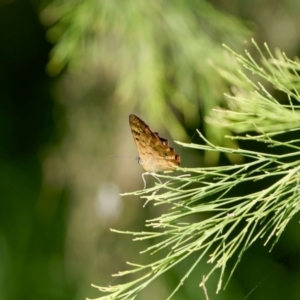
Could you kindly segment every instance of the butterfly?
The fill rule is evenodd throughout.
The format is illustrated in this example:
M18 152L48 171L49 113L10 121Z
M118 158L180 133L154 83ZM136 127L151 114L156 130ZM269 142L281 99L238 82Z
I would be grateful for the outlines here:
M144 182L144 189L146 186L146 182L144 178L144 175L151 174L160 181L154 174L160 172L173 170L180 166L180 156L176 154L173 148L168 145L168 140L161 137L159 135L157 132L153 132L147 124L135 115L131 114L129 117L129 122L132 133L139 155L137 159L139 163L147 173L143 173L142 177Z

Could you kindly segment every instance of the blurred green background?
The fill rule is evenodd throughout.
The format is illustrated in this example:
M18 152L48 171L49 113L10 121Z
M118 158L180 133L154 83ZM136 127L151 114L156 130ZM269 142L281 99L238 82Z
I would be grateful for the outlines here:
M161 209L150 205L144 208L138 198L130 197L120 198L120 193L142 188L141 169L134 158L137 154L128 123L129 113L135 113L166 138L196 143L195 129L199 127L212 142L228 145L222 138L224 133L204 124L203 119L213 107L224 104L223 94L231 87L215 72L212 63L229 70L236 65L221 47L223 42L239 52L246 48L251 49L250 38L254 36L258 43L267 42L271 49L278 47L290 57L299 55L300 44L299 25L300 1L286 1L186 1L60 1L48 2L8 0L0 2L0 85L1 107L0 113L1 135L0 184L1 188L0 231L0 299L49 299L54 300L95 298L103 296L89 284L105 285L125 282L126 278L114 279L109 275L128 268L125 261L146 262L148 258L138 252L147 247L147 243L132 242L129 237L110 232L109 228L128 230L144 230L144 221L161 213ZM210 299L300 299L300 253L299 222L294 218L271 254L262 242L257 242L242 259L227 289L215 295L216 278L207 284ZM145 289L138 299L165 299L180 280L184 267L197 258L191 256L189 261L185 262ZM204 295L198 284L208 267L204 264L199 267L173 299L204 299ZM185 150L175 146L182 159L182 166L193 167L218 164L220 158L214 155ZM154 183L148 178L148 186Z

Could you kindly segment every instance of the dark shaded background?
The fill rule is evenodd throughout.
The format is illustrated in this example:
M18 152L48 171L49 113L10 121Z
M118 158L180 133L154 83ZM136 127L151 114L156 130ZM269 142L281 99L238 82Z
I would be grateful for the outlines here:
M94 124L91 129L99 132L99 148L93 148L83 139L70 145L82 149L81 155L74 157L77 163L71 171L61 169L62 163L73 164L64 155L61 162L53 153L57 153L69 147L67 141L73 138L67 118L73 118L83 127L87 125L82 119L76 119L76 111L80 109L80 100L77 108L58 99L69 96L68 85L76 85L76 80L62 75L51 78L46 75L45 69L52 46L46 40L46 29L40 24L38 7L27 1L13 1L0 4L0 92L1 98L0 121L0 189L1 193L0 224L0 299L81 299L100 296L96 289L90 288L90 283L105 285L112 283L110 274L126 268L125 262L140 259L137 254L144 246L140 244L133 243L125 236L119 236L110 232L109 227L133 230L143 229L144 219L159 213L159 209L149 207L144 209L137 199L119 199L117 195L121 192L141 188L140 170L133 158L124 159L108 156L119 152L134 157L136 152L130 134L127 117L134 107L128 106L121 108L122 115L104 101L113 88L110 78L103 76L101 82L84 91L89 107L85 120L93 113L99 114L99 124ZM299 224L296 216L270 255L268 247L263 247L263 242L258 242L245 255L227 289L216 297L214 282L208 284L210 299L300 299L300 249ZM278 46L291 56L298 55L299 43L299 5L293 2L254 1L250 2L228 1L219 9L236 15L249 21L258 41L268 41L270 48ZM157 285L153 285L141 295L140 299L165 299L176 285L181 274L181 269L170 271ZM199 268L174 299L204 299L203 292L198 287L203 269ZM92 185L92 180L99 181L95 194L87 195L90 191L86 186ZM109 199L114 205L108 208L103 206L103 199ZM93 200L81 203L78 199L84 195ZM192 163L201 162L201 158L194 153ZM119 144L115 142L127 138L128 144ZM81 159L88 154L91 158L87 162ZM70 117L67 110L73 110L74 115ZM118 118L113 124L107 121ZM94 203L95 195L100 202ZM109 133L103 141L104 132ZM102 176L96 173L100 168ZM122 165L121 170L114 166ZM106 215L101 214L106 208ZM81 188L74 188L76 184Z
M1 224L0 253L1 266L0 271L1 284L0 299L71 299L75 294L72 284L67 280L64 268L64 243L66 227L67 199L67 190L63 191L55 204L49 204L45 198L41 200L41 192L43 173L41 165L41 154L44 148L58 141L60 135L56 130L53 118L53 109L54 105L51 91L54 81L45 74L45 67L51 46L45 39L45 29L41 26L35 9L28 1L16 1L0 5L0 91L1 97L0 122L1 126L0 143L1 154L0 171L1 200L0 219Z

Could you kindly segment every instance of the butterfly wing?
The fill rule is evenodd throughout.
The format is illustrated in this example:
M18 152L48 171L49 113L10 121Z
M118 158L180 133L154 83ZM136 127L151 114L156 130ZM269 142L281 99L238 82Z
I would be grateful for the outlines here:
M173 148L168 146L168 140L160 137L157 132L153 132L147 124L135 115L131 114L129 117L129 121L132 134L138 150L139 156L139 162L142 166L147 172L155 173L169 170L173 170L180 165L180 156L176 154Z

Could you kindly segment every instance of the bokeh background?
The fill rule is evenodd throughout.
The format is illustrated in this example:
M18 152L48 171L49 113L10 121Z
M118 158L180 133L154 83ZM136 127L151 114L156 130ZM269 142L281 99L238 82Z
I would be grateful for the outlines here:
M223 42L239 52L251 48L250 38L254 37L258 43L267 42L271 49L278 47L292 58L299 55L300 1L209 1L102 1L98 0L76 1L49 1L3 0L0 4L0 152L0 300L32 299L55 300L95 298L102 295L89 284L105 285L126 282L126 278L114 279L109 275L128 268L126 261L147 262L149 258L138 253L149 244L130 241L130 237L112 233L109 228L138 231L144 229L144 221L159 214L161 209L148 205L145 209L140 199L133 197L119 197L120 193L136 190L143 187L141 176L142 170L135 160L137 154L128 123L128 115L134 112L165 137L186 142L198 142L194 129L199 128L211 141L228 146L228 142L222 138L224 133L205 124L203 119L214 106L225 105L223 95L230 87L213 68L213 64L229 70L237 66L222 47ZM273 251L258 241L244 256L226 290L215 295L216 278L206 284L210 299L300 299L300 253L299 222L294 218ZM146 289L138 299L166 299L183 274L179 265ZM190 167L219 164L221 159L214 154L189 151L176 146L176 152L182 156L182 165ZM172 299L204 299L204 294L198 285L207 266L203 264ZM197 258L191 257L187 265ZM150 177L147 184L154 184Z

